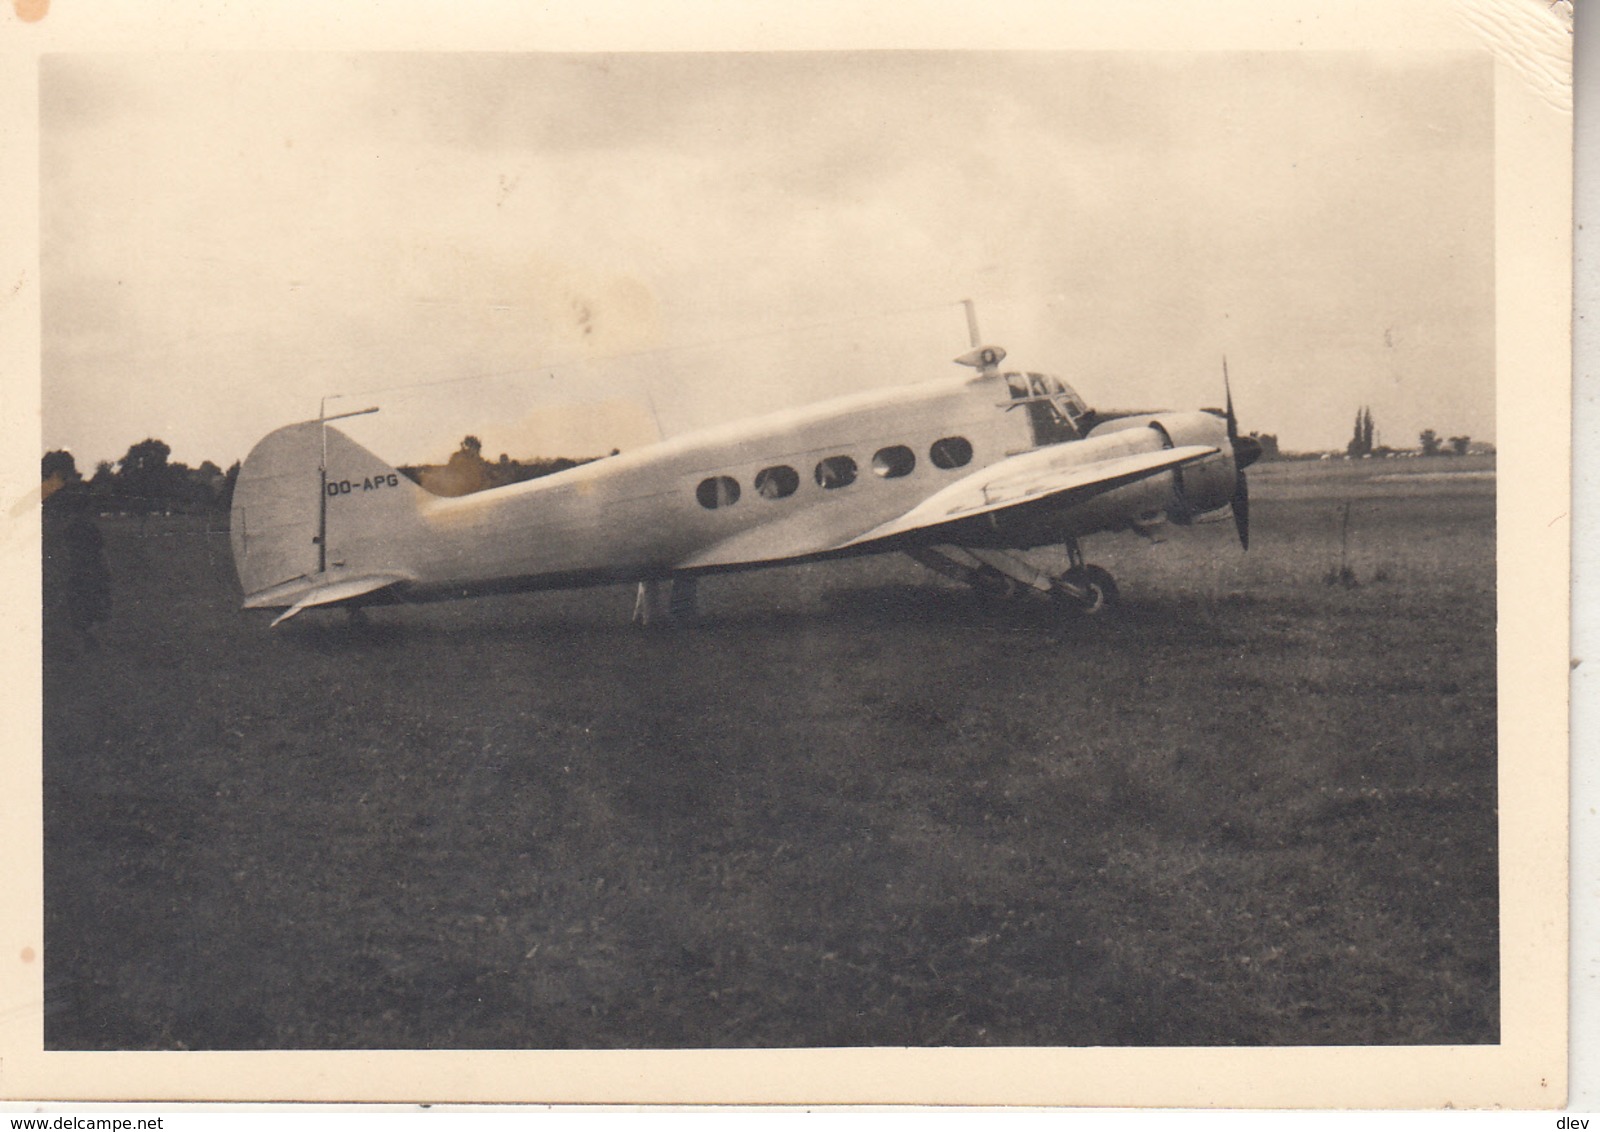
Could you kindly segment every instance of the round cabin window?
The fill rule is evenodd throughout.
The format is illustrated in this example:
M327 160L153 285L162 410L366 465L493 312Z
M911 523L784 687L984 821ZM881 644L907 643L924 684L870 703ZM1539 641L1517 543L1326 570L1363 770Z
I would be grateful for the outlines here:
M728 476L717 476L705 479L697 486L696 497L702 507L713 509L729 506L737 502L740 496L740 488L737 481Z
M879 450L873 457L872 468L875 474L883 478L896 478L909 475L915 467L916 457L910 448L896 445Z
M792 467L780 465L766 468L758 472L754 479L754 485L757 492L766 499L773 500L784 498L794 494L799 485L799 475Z
M831 490L841 488L854 482L857 475L857 464L850 456L837 455L825 458L817 464L814 475L817 483L825 489Z
M969 441L961 437L947 437L935 441L930 448L930 458L935 465L942 469L953 469L967 465L973 457L973 448Z

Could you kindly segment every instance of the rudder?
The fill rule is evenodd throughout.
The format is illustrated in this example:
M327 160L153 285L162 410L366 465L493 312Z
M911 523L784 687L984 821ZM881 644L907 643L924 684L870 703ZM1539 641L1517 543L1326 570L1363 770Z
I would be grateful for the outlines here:
M398 562L405 534L419 525L418 511L427 494L407 477L339 431L315 420L282 427L262 439L245 459L237 479L230 518L230 536L236 571L248 604L290 604L290 600L251 603L251 597L298 582L321 583L359 571L390 570L404 573L404 562Z

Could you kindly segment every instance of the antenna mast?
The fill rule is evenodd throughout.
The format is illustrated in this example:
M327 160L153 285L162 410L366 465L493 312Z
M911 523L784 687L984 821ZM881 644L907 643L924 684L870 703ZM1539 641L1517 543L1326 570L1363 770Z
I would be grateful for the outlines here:
M321 457L319 463L319 523L317 539L319 562L318 572L325 575L327 568L327 484L327 440L326 425L330 421L379 412L378 406L328 416L325 412L327 396L319 401L319 432L321 444ZM343 395L332 395L337 398Z
M974 301L969 298L962 300L965 311L969 334L969 346L976 348L982 345L977 320Z

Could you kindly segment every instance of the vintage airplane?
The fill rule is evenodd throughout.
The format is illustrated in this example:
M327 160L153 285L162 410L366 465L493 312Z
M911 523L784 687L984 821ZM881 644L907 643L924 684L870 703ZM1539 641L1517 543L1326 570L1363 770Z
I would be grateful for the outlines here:
M1097 532L1191 523L1199 516L1231 507L1241 544L1248 547L1248 495L1244 470L1261 455L1259 442L1238 432L1229 388L1225 410L1098 417L1064 382L1036 372L1000 372L1005 350L981 344L969 302L970 352L954 360L978 372L959 379L864 393L682 436L520 483L451 498L432 495L329 423L376 409L305 421L274 430L254 447L238 475L231 516L231 546L247 609L281 609L274 626L311 607L445 600L493 593L626 582L639 584L634 619L648 624L691 616L701 575L869 553L902 552L940 573L992 593L1050 598L1072 609L1093 613L1116 601L1117 588L1107 571L1083 561L1078 542ZM1031 551L1064 546L1067 569L1055 573Z

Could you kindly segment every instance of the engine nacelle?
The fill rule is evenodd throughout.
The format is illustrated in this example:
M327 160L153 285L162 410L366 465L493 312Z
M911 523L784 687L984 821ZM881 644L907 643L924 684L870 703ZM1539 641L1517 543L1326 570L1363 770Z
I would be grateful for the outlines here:
M1213 414L1204 412L1175 412L1119 418L1096 427L1089 435L1099 436L1135 428L1148 428L1160 436L1160 447L1167 448L1200 445L1219 448L1218 454L1174 470L1172 474L1172 496L1164 509L1168 518L1175 523L1187 524L1197 516L1227 506L1234 497L1237 477L1233 449L1228 437L1226 422Z

